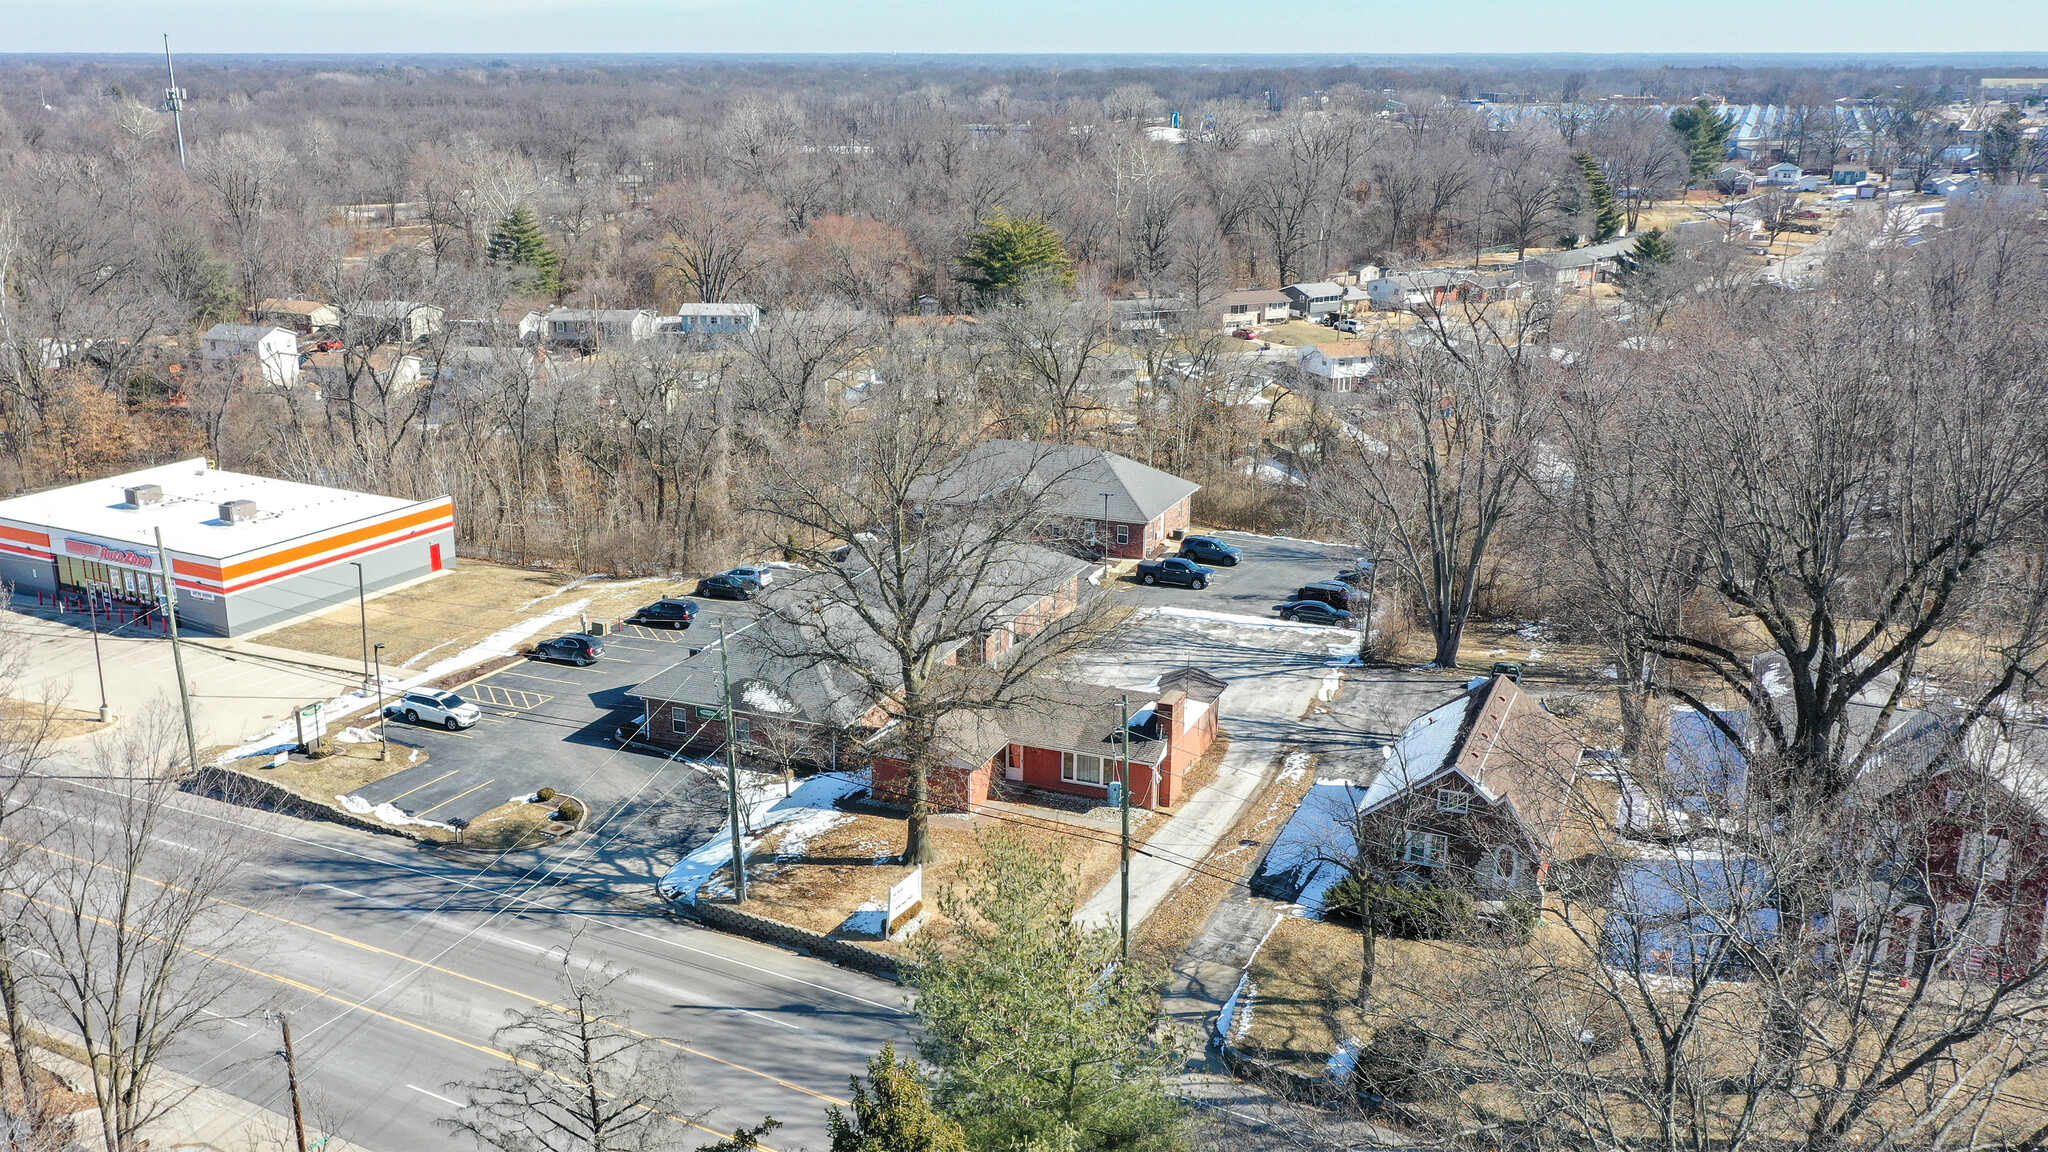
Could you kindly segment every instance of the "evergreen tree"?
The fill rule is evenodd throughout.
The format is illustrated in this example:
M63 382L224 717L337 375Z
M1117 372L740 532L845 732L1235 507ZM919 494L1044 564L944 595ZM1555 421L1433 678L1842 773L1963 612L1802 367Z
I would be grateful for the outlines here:
M1061 856L1032 848L1020 835L999 832L984 837L979 862L966 869L963 889L949 889L938 898L954 928L943 951L930 939L920 945L915 979L924 1057L939 1069L938 1098L942 1109L962 1126L973 1149L1056 1148L1066 1152L1159 1152L1179 1146L1185 1115L1164 1082L1173 1055L1147 1043L1157 974L1119 960L1116 933L1080 927L1073 921L1074 893Z
M1677 109L1671 114L1668 124L1685 141L1689 159L1689 174L1691 182L1696 184L1711 181L1717 174L1727 155L1726 146L1734 128L1710 101L1700 97L1691 105Z
M976 288L977 294L985 299L1015 289L1028 280L1040 277L1052 277L1069 284L1073 275L1072 261L1057 230L1037 217L1014 217L999 207L981 220L959 261L965 271L959 280Z
M1675 256L1675 249L1661 229L1652 229L1639 235L1634 245L1618 258L1618 277L1625 291L1631 291L1643 283L1660 268L1670 263Z
M1589 152L1579 152L1574 158L1586 189L1586 207L1592 214L1592 242L1599 243L1611 239L1621 231L1624 219L1612 187L1597 160Z
M928 1097L926 1081L914 1065L900 1061L891 1044L869 1061L867 1085L858 1077L851 1078L851 1119L837 1107L827 1109L827 1121L831 1136L830 1152L967 1152L966 1136L958 1124L938 1111Z
M524 268L530 273L525 287L531 292L555 298L563 292L562 258L550 245L538 221L530 210L522 206L515 210L496 225L488 242L487 255L491 263L508 268Z

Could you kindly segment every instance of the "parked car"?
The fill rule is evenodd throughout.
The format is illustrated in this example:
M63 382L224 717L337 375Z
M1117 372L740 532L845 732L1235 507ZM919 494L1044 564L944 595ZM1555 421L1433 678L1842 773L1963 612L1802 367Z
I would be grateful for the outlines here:
M1136 570L1139 578L1144 585L1168 584L1179 585L1197 589L1205 588L1213 570L1183 558L1175 557L1141 562Z
M1360 558L1354 567L1340 570L1333 579L1355 588L1365 588L1371 583L1375 566L1371 560Z
M1241 562L1242 550L1212 537L1199 535L1184 537L1177 555L1181 558L1204 564L1235 566Z
M1332 326L1339 331L1349 333L1360 333L1365 329L1361 321L1353 318L1345 318L1337 322Z
M772 570L762 566L742 566L727 570L719 575L732 577L748 583L756 589L763 588L772 580Z
M476 704L466 701L456 693L427 689L416 689L407 692L394 704L385 709L385 716L396 716L411 724L433 723L452 731L472 726L481 719L481 710Z
M1247 328L1240 328L1233 331L1232 335L1237 338L1247 341L1257 339L1258 335L1254 330Z
M603 643L596 638L580 634L571 634L554 638L537 644L530 653L534 658L552 660L584 666L594 663L603 656Z
M689 628L699 608L694 602L682 599L664 599L642 607L628 621L648 626L684 629Z
M693 594L700 597L738 600L743 601L751 599L756 591L756 586L735 576L720 574L700 579Z
M1322 581L1305 585L1298 589L1294 595L1294 602L1320 602L1339 609L1348 608L1353 590L1345 583L1337 581Z
M1335 626L1349 626L1354 618L1349 611L1315 600L1299 600L1280 605L1277 610L1280 618L1297 622Z

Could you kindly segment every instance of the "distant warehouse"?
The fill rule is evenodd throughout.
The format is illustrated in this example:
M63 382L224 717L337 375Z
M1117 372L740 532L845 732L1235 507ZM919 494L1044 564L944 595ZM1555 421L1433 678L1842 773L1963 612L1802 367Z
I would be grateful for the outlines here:
M446 498L419 502L213 469L202 459L194 459L0 501L0 577L19 593L99 594L130 604L157 605L164 599L166 563L175 586L179 626L220 635L241 635L356 599L360 564L362 589L373 592L449 570L455 564L452 502ZM158 553L156 530L161 529L164 552Z

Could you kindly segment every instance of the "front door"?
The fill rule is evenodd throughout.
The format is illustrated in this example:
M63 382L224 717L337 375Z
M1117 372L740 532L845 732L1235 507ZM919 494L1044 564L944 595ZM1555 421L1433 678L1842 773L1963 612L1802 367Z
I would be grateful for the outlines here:
M1023 781L1022 750L1021 746L1013 744L1008 747L1005 759L1005 776L1006 780L1019 782Z

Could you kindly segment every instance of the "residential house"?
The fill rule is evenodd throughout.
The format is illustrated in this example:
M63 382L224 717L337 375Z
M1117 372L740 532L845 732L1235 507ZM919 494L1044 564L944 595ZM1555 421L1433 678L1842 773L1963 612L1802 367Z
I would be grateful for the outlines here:
M507 303L491 314L467 317L449 322L457 338L463 343L474 346L521 345L538 342L544 330L544 312L529 303Z
M550 344L575 346L588 350L636 344L656 338L658 317L652 311L632 309L601 310L557 308L545 316L545 339Z
M1012 705L950 717L941 736L943 763L930 782L934 803L942 809L970 812L995 799L1030 799L1032 791L1077 796L1107 805L1117 798L1112 785L1123 784L1131 807L1149 809L1175 806L1183 800L1185 773L1211 746L1218 732L1218 702L1228 683L1198 668L1186 667L1160 676L1155 690L1137 692L1087 683L1039 681L1023 684ZM901 759L884 755L873 760L872 795L883 802L902 803L907 793L908 768Z
M1309 383L1322 390L1334 392L1350 392L1355 390L1376 371L1381 355L1375 342L1367 340L1350 340L1305 345L1300 348L1298 367Z
M1292 298L1280 290L1252 289L1224 293L1221 304L1224 325L1228 330L1283 323L1290 317Z
M758 329L761 321L761 308L751 303L694 303L680 305L674 315L657 317L656 333L661 339L680 342L703 343L718 338L752 333Z
M285 328L301 334L310 334L339 327L341 320L340 313L333 305L317 301L294 299L264 299L250 311L252 323Z
M422 358L396 345L386 343L366 352L362 349L332 349L315 351L304 359L302 378L329 396L344 398L352 394L351 372L357 384L369 384L390 396L416 387L422 379Z
M388 331L379 332L380 338L402 342L417 342L442 332L444 312L441 308L417 302L397 300L366 300L354 304L347 315L350 320L388 327Z
M217 372L234 372L252 368L258 370L264 382L276 385L290 384L298 379L300 368L298 340L290 330L268 325L243 325L222 323L210 328L202 337L203 359L209 370Z
M1788 162L1780 162L1770 165L1766 170L1763 183L1780 186L1786 186L1798 184L1804 175L1799 165Z
M1374 308L1418 310L1437 309L1454 302L1480 302L1503 299L1518 293L1525 285L1516 270L1476 271L1465 269L1434 269L1408 272L1383 272L1381 277L1363 286Z
M1059 525L1061 540L1113 558L1139 559L1163 549L1190 525L1191 500L1199 485L1096 447L1016 440L992 440L972 449L943 474L921 480L910 490L914 501L964 507L1026 489L1046 502L1045 510Z
M1756 181L1754 174L1743 164L1730 164L1722 167L1716 174L1715 183L1718 190L1725 194L1746 194L1754 188Z
M1850 186L1859 184L1868 180L1871 174L1868 163L1851 161L1833 164L1829 183L1839 186Z
M1465 692L1410 723L1388 752L1386 764L1370 782L1316 784L1275 842L1251 883L1256 894L1312 903L1349 872L1361 868L1405 883L1453 885L1483 897L1535 896L1551 865L1565 827L1584 749L1568 728L1506 674L1474 680Z
M1285 286L1281 290L1289 299L1291 312L1297 317L1315 320L1327 314L1343 312L1343 287L1331 281L1292 284Z
M1635 246L1637 238L1629 237L1533 257L1523 265L1524 276L1532 282L1549 282L1560 292L1582 289L1606 278L1616 266L1619 260Z
M1112 326L1119 331L1165 331L1178 324L1190 309L1186 300L1179 297L1140 294L1132 298L1109 301L1108 305Z

